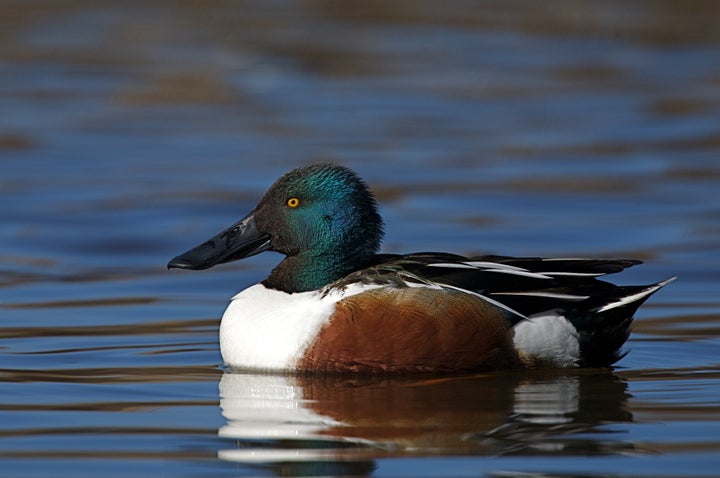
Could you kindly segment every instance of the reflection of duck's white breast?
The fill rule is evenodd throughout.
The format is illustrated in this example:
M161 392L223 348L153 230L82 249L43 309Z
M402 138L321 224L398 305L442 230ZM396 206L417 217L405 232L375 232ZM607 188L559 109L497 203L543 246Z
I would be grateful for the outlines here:
M303 397L303 389L297 382L296 378L291 376L225 373L219 382L220 405L223 416L227 419L228 424L220 428L219 433L221 437L236 439L287 439L318 438L318 433L330 427L343 425L332 418L315 413L306 406L307 402Z

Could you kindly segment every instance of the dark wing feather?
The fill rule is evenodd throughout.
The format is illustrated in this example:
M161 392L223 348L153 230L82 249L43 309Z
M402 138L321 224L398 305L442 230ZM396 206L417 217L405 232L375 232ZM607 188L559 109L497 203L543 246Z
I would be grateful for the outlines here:
M558 308L562 309L581 306L588 309L612 302L626 294L624 289L596 278L607 274L619 272L641 262L636 260L520 258L493 255L468 257L446 253L424 252L406 255L379 255L365 268L334 283L331 287L342 287L354 282L405 285L409 283L429 283L467 290L498 301L525 316Z

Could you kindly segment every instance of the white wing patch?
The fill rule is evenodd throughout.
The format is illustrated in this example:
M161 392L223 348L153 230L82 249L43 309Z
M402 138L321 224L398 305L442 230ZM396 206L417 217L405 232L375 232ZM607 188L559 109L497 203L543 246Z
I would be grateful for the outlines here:
M597 309L595 313L599 313L629 304L642 299L652 294L662 287L675 280L676 276L656 284L645 289L637 293L623 297L616 301L605 305Z
M553 279L545 273L540 273L518 270L493 269L488 269L485 271L490 272L501 273L505 274L521 276L539 279Z
M601 276L606 275L606 273L578 272L543 272L543 274L554 277L557 276L580 277L597 277Z
M529 319L527 317L517 311L502 303L486 296L473 291L450 285L441 283L436 283L443 288L445 288L459 291L476 297L506 311L515 316L523 320Z
M526 271L528 270L518 267L500 263L485 261L467 261L463 263L472 266L476 268L489 269L501 269L522 271Z
M505 295L524 296L541 297L572 301L580 301L588 299L591 296L584 296L567 294L557 293L542 291L521 291L517 292L493 292L492 295Z
M514 266L498 263L482 261L466 261L468 262L452 263L432 263L427 265L427 267L465 269L475 269L487 272L502 273L540 279L551 279L551 277L545 273L532 272L526 269Z
M443 268L468 269L476 269L478 268L469 263L465 263L459 262L461 263L431 263L426 266L430 267Z

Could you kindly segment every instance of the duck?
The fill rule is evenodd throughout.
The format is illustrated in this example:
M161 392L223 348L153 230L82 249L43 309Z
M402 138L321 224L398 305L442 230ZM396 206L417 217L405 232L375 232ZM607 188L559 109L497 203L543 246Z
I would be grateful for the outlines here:
M283 175L269 188L251 213L214 236L169 261L168 269L204 270L220 264L245 259L268 250L285 256L266 278L234 295L221 318L219 330L220 351L224 362L230 369L287 373L475 373L509 369L610 367L626 354L621 349L628 338L634 314L647 299L676 277L649 285L621 286L599 279L642 263L634 259L604 259L517 257L494 255L468 256L445 252L379 253L385 229L376 200L368 186L352 169L333 163L313 163L292 170Z

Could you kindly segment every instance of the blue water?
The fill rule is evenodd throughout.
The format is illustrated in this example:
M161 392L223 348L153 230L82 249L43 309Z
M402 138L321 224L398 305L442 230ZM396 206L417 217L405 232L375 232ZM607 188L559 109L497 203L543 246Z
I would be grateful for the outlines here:
M171 1L152 4L2 1L0 56L0 461L3 476L491 476L713 476L720 465L720 303L717 294L720 272L720 37L715 4L629 3L530 4L506 2L480 7L466 3L401 2L355 5L338 2L215 3ZM626 356L614 370L496 374L444 379L314 379L230 373L222 368L217 339L218 320L233 293L264 278L280 257L270 253L203 272L166 271L167 260L242 217L281 173L313 160L332 160L354 168L376 192L386 224L385 252L440 250L461 253L639 258L647 262L616 279L639 284L680 276L639 311Z

